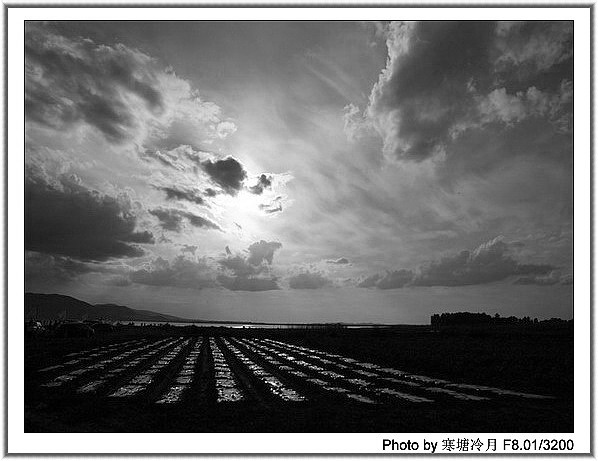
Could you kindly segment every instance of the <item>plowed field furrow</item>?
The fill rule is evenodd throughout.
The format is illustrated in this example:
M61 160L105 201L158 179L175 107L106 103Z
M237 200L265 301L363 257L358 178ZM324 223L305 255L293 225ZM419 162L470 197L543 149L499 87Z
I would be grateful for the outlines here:
M380 397L370 382L361 379L346 377L351 374L351 370L331 371L297 358L299 354L295 352L291 353L289 352L281 354L265 345L251 341L250 344L263 354L275 354L288 364L281 366L281 370L285 371L298 378L303 380L308 386L314 386L329 395L332 393L346 398L364 403L374 403L381 399ZM311 360L311 356L302 355L307 360ZM407 399L413 401L425 401L416 399ZM402 394L401 397L408 397L408 394ZM388 395L386 394L382 396L383 400Z
M363 403L376 403L375 397L365 395L353 389L333 383L330 378L322 377L322 371L327 371L317 367L311 366L306 362L295 360L293 356L280 357L276 352L263 345L256 345L255 341L245 340L237 340L237 343L241 344L249 350L257 355L267 362L271 364L279 363L279 371L286 374L291 380L295 379L301 383L301 387L306 387L309 391L317 394L321 397L328 398L333 397L346 398ZM286 366L276 358L281 357L287 364Z
M444 379L408 373L403 371L366 362L361 362L355 359L335 354L328 354L323 351L273 340L266 339L262 342L276 347L284 353L291 351L318 362L343 367L353 367L353 371L363 377L383 381L404 389L408 386L412 389L419 388L426 394L434 394L438 396L447 396L462 400L479 401L494 397L517 397L527 399L551 399L551 396L532 394L484 386L464 384L456 384ZM366 381L351 380L357 384L365 385ZM459 389L466 392L456 392L446 388ZM326 356L333 359L322 358Z
M309 359L324 363L344 369L356 374L361 378L372 378L389 379L393 382L395 376L399 376L406 380L411 380L416 383L435 384L448 384L449 381L418 375L409 374L401 370L390 368L384 368L375 364L364 362L360 362L355 359L334 354L328 355L329 357L333 357L333 360L321 358L327 354L324 352L276 341L273 345L283 350L293 352ZM272 340L265 340L266 343L272 343Z
M423 387L418 381L441 385L449 382L418 375L410 375L401 371L390 368L385 369L378 365L365 362L360 362L351 358L333 354L333 360L322 358L323 352L279 342L265 341L261 342L253 340L249 342L256 347L267 348L266 343L278 352L279 357L296 365L307 367L309 372L318 374L318 378L307 378L306 380L325 389L347 394L351 398L356 399L356 395L346 389L350 389L371 400L399 400L414 403L428 403L433 401L453 398L461 400L479 401L487 398L453 391L445 391L433 386ZM387 376L388 374L402 376L407 379L402 380Z
M192 386L194 379L198 373L197 366L203 343L203 339L198 337L195 341L189 353L186 357L181 367L178 371L174 379L174 382L169 385L167 389L156 402L158 404L175 404L181 402L186 393L188 393Z
M247 399L246 392L239 384L240 376L234 374L228 361L222 351L217 344L213 337L209 339L211 355L213 360L214 382L216 393L216 403L243 401Z
M120 382L125 379L146 364L178 343L181 339L173 339L169 340L162 340L139 349L134 354L124 353L118 361L110 363L105 372L77 388L77 394L94 394L99 395L109 391L114 388L119 386ZM127 361L130 357L132 359Z
M553 397L543 395L513 391L494 387L460 383L413 373L307 347L270 339L254 339L230 337L173 337L151 341L143 339L111 344L65 355L64 362L39 369L44 380L40 386L48 396L54 396L59 399L74 395L108 398L113 402L125 402L129 401L153 403L162 406L192 404L193 408L244 408L238 405L259 406L278 411L289 405L303 402L300 407L324 405L379 405L388 409L399 408L404 405L481 405L489 401L545 400Z
M294 358L292 354L299 356L310 362L328 365L339 369L339 365L345 378L340 381L346 386L355 386L362 392L368 395L372 392L375 396L388 399L393 398L416 403L421 403L444 398L455 398L461 400L485 400L485 397L470 395L464 393L439 391L439 387L450 382L419 375L413 375L391 368L384 368L373 363L361 362L351 358L333 354L333 359L321 359L324 352L276 341L265 340L263 343L270 345L280 351L282 356L289 358ZM338 378L338 372L320 371L321 374ZM400 379L388 376L389 374L404 377ZM428 387L423 387L420 383L428 383ZM294 363L302 363L302 359ZM315 366L316 370L322 367Z
M414 387L422 387L418 384L407 381L403 381L392 378L386 378L375 372L355 369L347 365L339 368L334 360L325 360L338 371L326 370L319 366L309 365L310 370L314 370L321 376L311 382L322 385L325 389L333 389L338 392L348 388L358 392L376 400L400 400L413 403L423 403L435 400L429 391L415 392ZM284 352L279 355L297 365L304 365L308 362L324 363L321 358L292 348L286 349L279 345L273 347ZM358 364L349 358L348 363ZM422 393L427 396L413 395L415 393ZM325 378L332 379L333 383L329 383ZM306 360L297 360L298 356ZM444 397L451 394L445 393ZM327 385L323 386L325 381Z
M40 386L47 388L54 388L61 387L66 384L72 384L82 379L86 376L96 374L107 368L115 367L124 361L166 341L167 340L161 340L146 345L127 350L115 356L112 356L99 361L82 368L77 368L66 373L62 374L43 384Z
M234 338L230 338L230 341L244 353L248 355L250 359L266 369L270 373L282 381L289 383L289 387L294 388L300 388L306 399L315 401L330 396L325 396L319 388L306 384L305 379L302 379L293 373L294 369L285 365L286 362L278 360L276 355L270 354L245 342L245 340L241 340ZM305 373L305 377L309 376Z
M263 367L259 365L234 345L227 338L221 338L224 344L251 373L258 378L270 394L281 400L288 402L301 402L306 400L305 396L304 396L296 390L288 386L275 376L268 372Z
M178 343L171 349L165 353L158 356L154 356L154 358L159 357L157 361L150 365L146 364L140 368L136 375L131 378L124 384L109 395L109 397L116 397L121 398L132 397L147 392L157 376L171 365L191 341L189 338Z
M100 352L107 349L111 349L116 348L125 347L132 344L144 342L144 340L131 340L129 341L115 343L107 345L99 346L95 348L68 354L65 355L64 358L73 359L83 357L89 354Z
M52 372L59 372L70 368L74 368L79 365L97 360L97 359L104 358L116 353L120 350L126 350L130 347L138 346L148 341L143 340L134 340L95 348L84 352L79 353L67 354L64 359L68 358L68 360L58 364L45 367L38 370L38 373L52 374Z
M308 361L298 359L295 355L288 353L284 356L291 367L299 368L299 370L289 370L289 372L303 379L309 384L317 386L328 393L328 397L332 393L352 400L364 403L377 403L382 400L388 400L387 395L380 396L376 388L374 388L371 382L356 378L352 378L352 370L348 367L334 371L315 365L309 363L313 357L306 355L302 356ZM404 399L416 402L424 401L426 400L410 399L408 394L403 394L400 396Z

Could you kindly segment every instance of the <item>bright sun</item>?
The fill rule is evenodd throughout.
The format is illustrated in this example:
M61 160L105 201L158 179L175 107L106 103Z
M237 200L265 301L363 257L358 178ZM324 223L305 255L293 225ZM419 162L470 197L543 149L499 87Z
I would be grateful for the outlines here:
M221 222L227 222L228 230L237 235L244 240L249 240L263 233L265 224L266 214L259 208L264 202L263 197L246 191L241 191L234 197L228 195L219 197L218 203L221 208Z

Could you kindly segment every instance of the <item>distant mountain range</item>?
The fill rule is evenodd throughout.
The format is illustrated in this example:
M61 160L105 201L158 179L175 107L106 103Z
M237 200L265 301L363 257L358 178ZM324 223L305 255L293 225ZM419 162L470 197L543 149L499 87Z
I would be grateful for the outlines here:
M140 310L113 304L99 304L93 305L69 296L53 294L25 293L25 320L31 319L40 320L55 320L60 319L83 320L128 321L169 322L190 321L187 319L146 310Z

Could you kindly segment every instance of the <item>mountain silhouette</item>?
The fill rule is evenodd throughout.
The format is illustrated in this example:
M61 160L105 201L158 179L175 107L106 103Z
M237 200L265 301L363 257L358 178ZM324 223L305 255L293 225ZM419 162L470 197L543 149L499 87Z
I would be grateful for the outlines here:
M148 321L165 322L186 321L187 319L146 310L140 310L114 304L98 304L94 305L69 296L54 294L25 293L25 319L46 320L66 319L77 320L135 321Z

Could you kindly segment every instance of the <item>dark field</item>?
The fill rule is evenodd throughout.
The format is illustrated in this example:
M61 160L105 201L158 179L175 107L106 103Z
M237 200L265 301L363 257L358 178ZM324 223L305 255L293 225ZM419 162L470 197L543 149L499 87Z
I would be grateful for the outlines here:
M179 327L124 327L89 339L27 338L25 352L25 432L528 432L573 432L573 325L559 326L450 329L433 332L429 326L405 326L388 329L276 330Z

